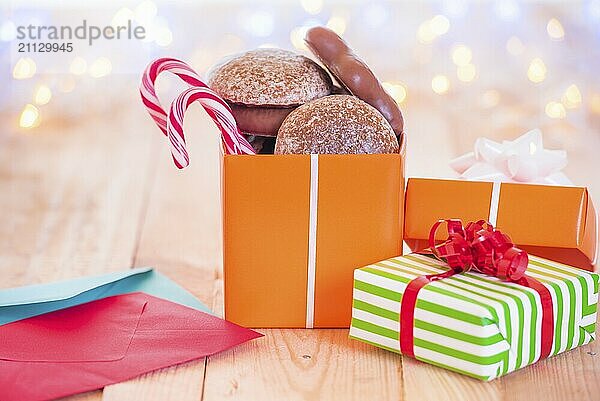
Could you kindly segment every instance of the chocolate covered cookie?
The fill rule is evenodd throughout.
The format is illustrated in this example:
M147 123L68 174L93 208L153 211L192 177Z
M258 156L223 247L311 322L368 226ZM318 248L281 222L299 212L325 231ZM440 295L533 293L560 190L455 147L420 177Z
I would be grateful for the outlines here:
M387 120L396 134L400 136L403 131L404 123L400 109L392 97L385 91L380 82L371 70L352 50L335 32L327 28L318 26L309 29L306 34L305 41L310 50L325 66L343 87L353 94L377 109Z

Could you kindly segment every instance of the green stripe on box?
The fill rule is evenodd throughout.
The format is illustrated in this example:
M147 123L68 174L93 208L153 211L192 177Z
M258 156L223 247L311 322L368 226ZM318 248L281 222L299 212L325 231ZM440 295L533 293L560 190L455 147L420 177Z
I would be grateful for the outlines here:
M404 277L400 276L373 268L369 267L366 267L360 270L364 271L383 277L396 281L408 284L411 280ZM388 267L386 266L380 266L383 267ZM399 269L394 269L397 270Z
M455 349L439 344L418 338L414 338L414 346L423 348L469 362L481 365L489 365L501 362L505 359L505 355L509 351L502 351L497 354L489 356L484 356L476 355Z
M399 320L399 314L395 312L376 306L360 300L354 299L353 302L353 307L360 310L371 313L378 316L392 320L398 322Z
M355 288L392 300L400 302L402 295L398 292L393 292L393 291L372 285L365 286L364 282L359 280L355 280ZM493 307L447 290L431 286L426 286L425 288L436 293L461 300L467 302L475 304L483 308L488 310L496 322L498 321L497 313ZM399 277L390 273L367 267L360 270L362 270L382 277L393 279ZM453 314L440 313L461 320L463 320L453 315L457 312L450 312ZM412 273L397 269L398 271L402 271L407 274L412 274ZM376 291L383 291L380 296ZM417 307L419 307L419 299L417 302ZM449 311L456 311L454 308ZM406 280L407 283L412 280ZM481 319L481 317L477 317L477 319Z
M594 323L586 326L582 326L583 329L589 334L594 334L596 329L596 323Z
M396 340L399 340L399 332L386 328L377 325L372 323L361 320L356 318L352 318L352 326L357 328L386 337Z
M401 354L397 350L368 340L358 337L349 334L349 338L353 339L358 340L364 343L375 346L375 347L383 349L400 355Z
M491 319L474 315L455 309L445 306L433 303L422 299L418 299L416 305L417 308L425 310L430 312L435 313L468 323L481 326L496 324L496 320Z
M504 340L501 334L497 333L488 337L480 337L455 330L417 319L414 319L414 327L432 332L469 343L477 345L484 346L495 344Z
M355 279L354 283L354 288L389 300L400 302L403 294L391 290L379 287L375 285L371 284Z

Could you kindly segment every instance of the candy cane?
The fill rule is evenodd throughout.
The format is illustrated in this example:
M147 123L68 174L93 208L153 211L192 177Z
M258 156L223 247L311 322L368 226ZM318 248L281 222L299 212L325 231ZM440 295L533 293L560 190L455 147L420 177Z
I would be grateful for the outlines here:
M185 82L193 86L206 86L192 68L184 62L173 58L160 58L148 65L143 74L140 88L140 92L143 102L151 116L166 136L167 132L166 114L156 94L154 85L157 78L163 71L168 71L176 75Z
M158 98L154 87L156 79L161 72L168 71L178 76L185 82L202 91L205 102L201 102L204 108L221 130L223 148L226 153L243 154L255 154L253 148L245 139L237 127L235 120L227 103L211 90L206 85L192 68L184 62L173 58L162 58L154 61L147 67L143 74L140 89L142 100L152 118L163 133L169 137L174 161L178 168L183 168L189 164L189 158L185 145L185 139L183 131L183 110L181 116L181 123L175 126L169 135L167 128L167 115Z
M235 120L228 105L214 92L209 87L193 87L184 91L172 102L167 121L167 134L170 140L171 145L171 149L176 165L183 167L187 166L189 161L185 145L185 139L183 129L183 122L185 113L190 105L194 102L198 101L219 127L221 131L222 146L226 153L231 154L255 154L254 150L238 130Z

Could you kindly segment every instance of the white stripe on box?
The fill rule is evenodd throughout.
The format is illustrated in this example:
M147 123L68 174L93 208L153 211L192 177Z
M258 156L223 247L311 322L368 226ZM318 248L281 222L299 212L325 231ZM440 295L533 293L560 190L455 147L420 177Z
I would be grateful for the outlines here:
M489 379L495 378L498 368L502 366L502 362L489 365L481 365L467 361L434 351L428 349L415 346L414 349L415 356L417 359L421 358L433 361L447 366L451 366L457 369L479 376L489 376Z
M493 182L490 204L488 219L488 221L492 226L496 226L499 206L500 193L501 189L501 182Z
M407 284L402 282L397 281L389 278L378 275L374 273L362 270L358 270L361 274L355 274L355 279L361 281L366 282L372 285L385 289L398 293L403 293L405 289ZM379 268L373 267L374 270L383 271Z
M388 337L382 336L378 334L360 329L353 326L350 329L350 336L357 338L387 347L396 351L400 353L399 346L399 341Z
M383 317L357 308L353 308L352 313L352 317L360 320L365 321L384 328L399 332L399 320L394 320Z
M447 347L471 354L483 357L489 357L510 349L509 343L505 340L489 345L479 345L468 342L425 330L415 327L414 329L414 338L425 340L437 344L442 344Z
M372 305L380 307L387 310L393 311L398 314L400 310L400 302L391 300L354 288L353 295L356 300L362 301Z
M384 261L378 263L377 267L384 265L392 267L406 270L407 269L412 273L417 275L430 274L429 272L425 272L417 269L417 272L408 268L407 264L411 264L412 260L404 259L400 261L396 261L392 259ZM439 267L426 266L422 265L430 270L432 270L436 273L441 273L448 270L447 265L445 268ZM414 276L407 276L410 278L414 278ZM404 273L405 277L408 274Z
M309 212L309 229L308 252L308 264L307 269L308 273L307 282L307 296L306 319L306 328L313 328L314 324L315 281L316 269L316 246L317 224L318 196L318 154L310 154L310 189Z
M492 336L500 332L496 324L480 325L473 324L425 310L416 307L414 315L414 319L423 321L447 328L463 333L468 333L474 336L485 338Z
M585 316L578 322L578 326L587 326L596 322L596 313L592 314L590 314Z

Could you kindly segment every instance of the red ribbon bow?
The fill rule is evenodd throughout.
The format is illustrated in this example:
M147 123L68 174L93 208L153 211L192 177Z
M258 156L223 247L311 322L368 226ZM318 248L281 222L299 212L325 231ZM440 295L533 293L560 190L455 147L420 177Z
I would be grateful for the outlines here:
M429 236L429 246L435 256L439 259L443 258L452 269L458 273L467 271L473 268L484 274L497 277L512 282L516 282L523 277L528 265L528 256L526 252L514 246L510 238L495 228L488 222L484 220L468 223L465 228L459 219L438 220L433 226ZM447 240L441 244L436 246L435 241L435 235L439 227L446 222L449 236Z
M400 350L402 354L414 357L414 312L419 291L428 283L453 276L474 269L481 273L498 278L534 289L540 296L542 308L541 352L540 359L548 357L552 349L554 329L553 306L550 292L541 282L525 274L528 264L528 256L526 252L516 247L508 236L495 228L488 222L484 220L469 223L464 227L462 221L455 219L447 219L436 222L431 228L429 238L429 251L421 253L432 254L438 259L448 264L450 270L439 274L419 276L411 281L407 286L402 298L400 318ZM443 223L447 224L448 238L440 244L436 245L435 236L438 230Z

